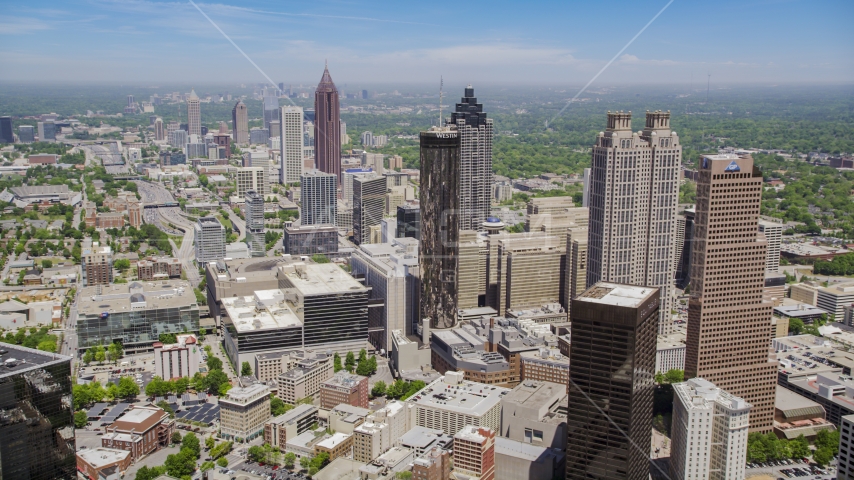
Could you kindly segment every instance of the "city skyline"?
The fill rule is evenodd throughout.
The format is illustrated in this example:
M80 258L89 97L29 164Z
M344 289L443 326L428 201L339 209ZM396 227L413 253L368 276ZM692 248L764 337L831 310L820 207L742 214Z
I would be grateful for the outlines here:
M615 7L624 14L609 17L610 35L602 39L596 19L613 11L614 6L541 2L507 16L503 7L479 12L480 29L461 35L436 35L437 30L461 32L468 19L448 16L433 5L363 4L316 4L286 10L257 1L243 4L203 3L197 6L263 70L277 81L307 82L315 76L320 57L336 65L337 77L361 81L414 82L443 73L449 82L484 82L496 78L515 83L555 83L588 81L667 1L641 3L624 1ZM597 81L606 84L634 81L657 83L698 83L709 74L718 82L826 83L850 81L854 68L850 51L853 38L843 23L854 11L851 2L829 1L820 9L809 8L805 2L787 1L742 3L732 0L709 6L674 1ZM264 81L264 77L189 3L106 2L70 3L39 8L11 5L0 31L4 44L0 57L7 66L0 81L42 80L53 67L62 67L66 81L148 81L168 77L183 81L200 81L208 58L215 56L235 67L218 72L224 81ZM711 25L725 25L735 34L715 33L697 35ZM157 51L174 51L180 44L182 52L159 60L153 69L151 63ZM565 29L566 18L571 19L572 29ZM820 29L821 37L810 34Z

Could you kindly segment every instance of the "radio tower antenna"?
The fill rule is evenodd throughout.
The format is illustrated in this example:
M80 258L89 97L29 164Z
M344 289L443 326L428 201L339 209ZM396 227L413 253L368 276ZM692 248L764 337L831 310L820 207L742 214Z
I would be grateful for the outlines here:
M709 97L710 77L710 73L708 73L707 82L707 93L706 102L708 105Z
M439 121L438 125L441 129L442 126L443 118L442 108L443 90L443 79L441 75L440 76L440 81L439 102Z

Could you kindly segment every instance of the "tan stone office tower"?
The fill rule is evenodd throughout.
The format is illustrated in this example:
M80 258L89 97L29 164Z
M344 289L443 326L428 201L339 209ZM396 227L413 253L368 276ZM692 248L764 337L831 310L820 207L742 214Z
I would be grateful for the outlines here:
M242 145L249 145L248 111L246 105L239 99L232 110L232 139L235 144Z
M670 130L670 112L646 112L646 127L640 132L631 132L631 112L607 112L607 131L599 133L592 154L591 183L589 193L589 226L587 287L600 281L657 287L661 288L660 333L668 333L671 327L670 308L674 274L673 253L675 242L679 174L682 150L677 134Z
M569 409L567 419L566 480L600 479L647 480L649 476L654 384L659 298L659 289L599 282L573 299L571 308L572 336L570 355Z
M702 156L699 175L691 261L691 297L689 301L685 373L687 378L702 377L724 390L745 400L753 406L750 415L750 431L770 432L773 422L777 365L768 360L772 332L771 318L772 306L763 300L767 242L758 227L763 178L750 156L722 155Z
M187 110L188 130L188 134L201 136L200 105L200 100L199 98L193 89L187 99Z

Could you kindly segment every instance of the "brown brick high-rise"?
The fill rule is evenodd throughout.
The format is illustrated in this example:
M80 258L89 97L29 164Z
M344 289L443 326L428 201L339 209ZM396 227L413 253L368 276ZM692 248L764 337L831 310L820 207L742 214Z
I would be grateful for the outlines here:
M693 236L686 358L686 377L702 377L720 388L749 402L753 407L750 413L750 431L770 432L773 421L777 367L769 357L772 332L771 318L772 306L763 300L767 241L758 228L763 179L751 156L721 155L702 156L697 191L696 215Z

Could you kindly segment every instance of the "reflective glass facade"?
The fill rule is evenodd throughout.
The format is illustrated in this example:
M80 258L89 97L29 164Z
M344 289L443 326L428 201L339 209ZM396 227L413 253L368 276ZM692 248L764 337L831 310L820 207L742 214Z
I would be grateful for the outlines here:
M71 479L76 477L75 443L71 399L71 358L22 347L0 344L0 362L16 359L18 363L15 367L0 366L0 479L6 480L29 479L36 480Z
M87 348L95 345L112 343L117 340L121 341L126 350L136 348L148 348L163 333L197 332L199 328L199 310L197 304L155 309L143 309L110 313L106 316L102 314L81 314L78 318L78 334L80 348Z

